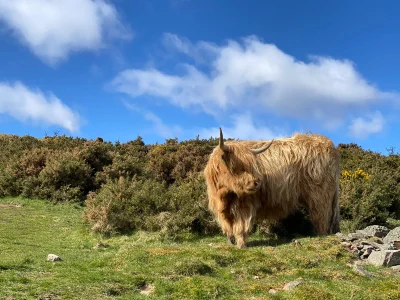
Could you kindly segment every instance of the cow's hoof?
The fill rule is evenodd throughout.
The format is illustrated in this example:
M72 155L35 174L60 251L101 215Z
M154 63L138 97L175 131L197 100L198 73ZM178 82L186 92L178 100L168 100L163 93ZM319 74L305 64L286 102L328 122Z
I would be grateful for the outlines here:
M237 247L239 249L244 249L248 247L244 244L238 244Z
M235 242L235 240L233 236L229 237L229 235L227 238L228 244L233 245Z

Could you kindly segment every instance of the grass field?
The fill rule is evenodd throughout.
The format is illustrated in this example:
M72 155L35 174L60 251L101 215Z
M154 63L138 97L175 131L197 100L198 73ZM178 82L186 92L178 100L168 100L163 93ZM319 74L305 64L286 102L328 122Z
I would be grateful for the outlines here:
M52 205L43 201L6 198L0 200L0 299L226 299L400 299L400 276L393 274L389 268L365 267L377 276L373 278L364 277L355 272L347 265L352 259L351 255L340 247L337 237L311 238L299 239L301 246L285 241L263 238L256 235L251 236L249 248L240 250L228 245L222 235L211 237L202 237L189 236L178 243L163 241L158 234L139 232L131 235L106 238L89 233L82 223L83 208L72 204ZM279 290L284 284L299 278L304 283L289 291ZM49 253L58 254L63 260L59 262L46 262ZM107 248L95 248L98 242L106 243ZM278 290L277 294L269 294L270 289Z

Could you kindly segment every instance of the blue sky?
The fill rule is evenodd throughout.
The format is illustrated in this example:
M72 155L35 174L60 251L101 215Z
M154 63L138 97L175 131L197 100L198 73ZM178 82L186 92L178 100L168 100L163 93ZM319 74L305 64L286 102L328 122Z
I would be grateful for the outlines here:
M57 133L94 139L99 136L108 141L129 141L141 135L146 143L163 142L168 138L184 139L217 136L219 126L223 128L226 137L245 139L269 139L309 131L328 135L336 144L354 142L366 149L386 153L386 147L395 147L399 152L400 72L400 3L396 1L294 1L136 0L0 0L0 133L41 136Z

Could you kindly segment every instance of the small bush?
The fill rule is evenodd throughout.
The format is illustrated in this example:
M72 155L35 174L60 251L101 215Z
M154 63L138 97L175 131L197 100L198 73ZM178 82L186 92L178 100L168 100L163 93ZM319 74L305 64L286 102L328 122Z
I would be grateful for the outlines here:
M170 200L170 213L163 223L161 230L164 235L170 238L177 237L181 232L200 233L208 234L217 232L219 230L216 222L208 210L208 200L206 192L206 186L204 178L201 174L196 174L191 180L184 183L176 183L169 188Z
M38 177L41 184L41 190L38 196L42 198L57 201L61 199L65 201L71 201L82 200L91 185L91 168L81 159L79 157L76 152L56 151L46 159L46 165L40 173Z
M168 201L164 196L167 194L164 185L156 182L137 180L136 178L128 179L121 177L117 180L110 180L100 188L99 192L91 192L85 202L87 207L84 217L85 221L92 225L93 231L107 234L130 231L136 229L146 229L146 218L151 217L162 211L167 209Z
M340 206L342 219L351 221L347 225L347 229L352 230L361 229L371 224L382 225L386 225L387 218L391 215L389 209L392 206L394 198L392 187L394 183L390 178L390 174L381 170L375 170L370 174L358 168L355 172L347 171L342 172L341 187L341 197Z

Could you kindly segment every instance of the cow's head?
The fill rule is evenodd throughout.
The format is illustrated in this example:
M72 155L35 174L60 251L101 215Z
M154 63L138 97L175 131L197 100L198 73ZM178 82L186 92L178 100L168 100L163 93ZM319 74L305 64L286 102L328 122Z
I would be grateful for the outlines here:
M217 193L222 198L240 197L256 193L261 188L261 175L258 169L259 164L257 156L267 150L272 144L273 140L267 145L258 149L252 149L241 143L234 144L225 144L223 138L222 129L220 129L220 134L219 147L213 152L215 163L218 167L218 176L216 184Z

